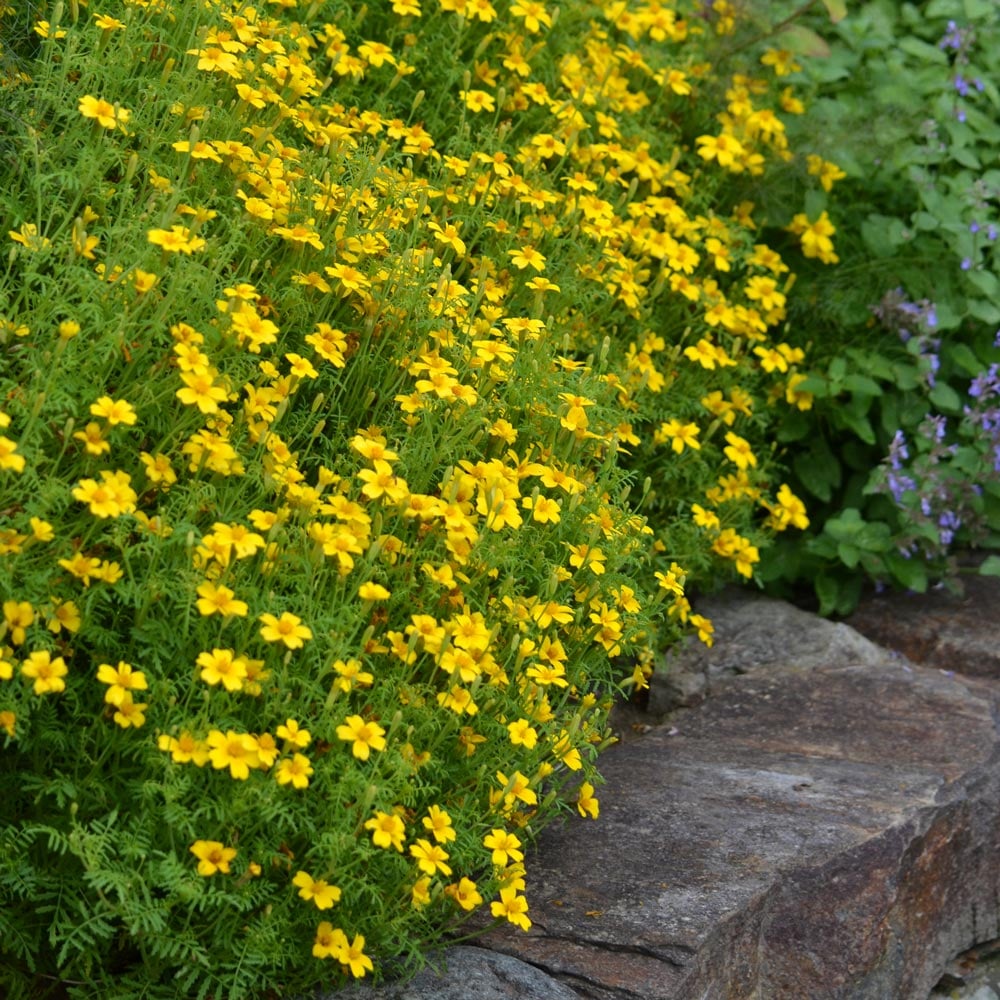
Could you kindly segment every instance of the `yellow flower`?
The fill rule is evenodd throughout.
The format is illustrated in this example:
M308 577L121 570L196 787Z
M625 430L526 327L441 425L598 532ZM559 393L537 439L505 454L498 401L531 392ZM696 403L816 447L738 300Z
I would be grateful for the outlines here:
M324 880L314 880L306 871L299 871L291 881L299 890L298 896L307 901L312 901L319 910L328 909L341 899L341 890L337 886L329 884Z
M285 611L280 617L267 613L261 615L258 620L263 624L259 634L266 642L281 642L289 649L297 649L302 647L305 640L311 640L313 635L310 629L301 623L301 619L295 615Z
M360 585L358 593L362 600L369 601L374 601L387 600L391 595L390 591L383 586L372 581L370 581Z
M434 837L438 843L442 843L455 840L456 834L452 826L452 821L449 814L436 805L431 805L428 811L428 815L422 819L422 824Z
M97 671L97 680L110 686L105 694L105 702L118 707L132 690L147 690L148 686L145 674L141 671L136 670L129 664L120 660L115 668L108 664L100 664Z
M414 883L411 892L411 905L415 908L419 909L427 905L431 902L430 889L431 880L430 876L423 876Z
M445 875L450 875L453 871L446 863L449 857L446 851L436 844L432 844L426 839L420 838L410 846L410 854L417 859L419 869L429 875L434 875L438 870Z
M259 759L256 741L251 735L230 730L224 733L218 730L213 730L208 733L209 758L213 767L220 770L228 767L233 778L239 780L246 780L249 776L250 768L259 766Z
M34 680L33 693L39 696L50 693L58 693L65 690L65 683L63 679L69 671L62 656L53 659L49 651L44 650L31 652L27 659L21 663L21 675Z
M190 230L180 225L173 225L170 230L158 229L152 229L147 232L147 239L151 244L159 246L166 252L181 252L189 255L204 248L206 244L205 240L192 234Z
M541 272L545 270L546 259L533 245L526 245L518 249L509 251L508 254L512 259L512 263L520 270L530 267L536 271Z
M242 617L248 615L248 606L245 602L235 599L234 591L223 585L217 585L210 581L206 581L197 587L196 593L200 596L195 604L202 616L208 616L216 613L225 616L231 616Z
M237 656L233 650L216 648L209 652L203 652L198 655L196 662L201 668L200 678L208 684L214 686L222 683L227 691L233 692L242 689L247 675L245 660L242 656Z
M140 728L145 722L144 710L149 706L145 703L134 703L131 693L125 691L122 696L121 700L117 703L113 718L116 723L123 728Z
M190 732L182 731L180 736L176 738L165 734L159 736L157 743L159 749L171 753L173 762L182 763L190 762L201 768L209 759L209 750L204 742L195 738Z
M133 405L124 400L114 400L108 396L103 396L90 406L91 415L104 418L110 427L118 424L133 425L138 421Z
M120 125L124 128L125 123L129 120L130 114L128 110L116 106L105 100L96 98L91 95L85 95L79 99L78 110L84 117L96 120L103 128L114 129Z
M221 842L215 841L198 840L188 848L199 860L197 868L199 874L207 878L218 872L228 874L230 870L230 863L236 855L236 849L224 846Z
M23 472L25 465L25 460L24 456L17 454L17 443L4 436L0 435L0 470L10 470L19 473Z
M732 432L727 432L725 439L729 443L724 449L725 455L736 464L739 469L743 470L750 466L756 467L757 460L748 441Z
M303 749L310 744L312 738L309 731L301 728L296 720L288 718L285 724L278 726L276 732L278 737L285 740L287 746L291 746L295 749Z
M475 882L464 876L459 883L446 886L444 891L450 897L455 900L463 910L471 911L483 903L483 898L479 892Z
M340 928L333 928L329 922L324 921L319 924L313 946L312 951L313 956L321 959L331 957L341 961L348 948L348 942L346 936Z
M525 897L517 895L517 888L507 887L500 890L500 900L491 903L491 912L494 917L505 917L508 921L526 931L531 928L532 922L527 916L528 903Z
M380 751L385 749L386 743L384 736L385 730L376 723L372 722L367 722L358 715L347 717L344 723L338 726L336 732L339 739L352 743L352 752L355 757L363 761L368 760L372 749Z
M397 814L377 811L374 817L365 822L364 828L372 831L372 840L375 845L385 849L394 848L402 854L405 835L405 825L403 821Z
M6 629L10 635L10 641L15 645L20 645L24 643L26 636L26 629L35 622L35 613L31 604L26 601L19 602L12 600L8 600L3 603L3 613Z
M492 861L495 866L502 868L507 866L510 861L523 861L524 856L521 850L522 843L515 835L500 828L495 828L483 839L483 845L492 851Z
M297 789L308 788L310 776L314 773L311 763L308 758L301 754L295 753L292 758L285 758L279 761L275 774L277 782L282 785L290 784Z
M577 798L577 808L581 816L585 816L589 815L592 819L597 819L599 814L599 804L597 799L594 795L594 788L592 784L588 782L584 782L579 786Z

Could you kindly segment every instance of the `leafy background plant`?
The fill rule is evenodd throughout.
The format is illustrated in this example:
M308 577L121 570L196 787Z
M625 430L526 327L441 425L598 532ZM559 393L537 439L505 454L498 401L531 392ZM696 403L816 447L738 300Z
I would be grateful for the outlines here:
M832 270L799 270L799 294L790 313L794 342L807 348L815 366L801 388L814 396L813 410L792 414L777 431L791 451L791 485L808 499L813 525L802 542L780 543L768 551L759 577L778 593L789 594L813 585L821 611L847 613L856 604L866 580L921 590L942 577L958 585L961 553L972 547L996 548L1000 523L996 425L997 293L998 103L996 86L998 19L995 4L944 0L922 4L887 2L859 4L836 27L816 20L812 27L825 38L825 58L808 61L803 70L811 79L810 137L795 135L847 172L836 193L840 264ZM994 573L997 561L987 558L981 569ZM822 205L831 196L814 193Z

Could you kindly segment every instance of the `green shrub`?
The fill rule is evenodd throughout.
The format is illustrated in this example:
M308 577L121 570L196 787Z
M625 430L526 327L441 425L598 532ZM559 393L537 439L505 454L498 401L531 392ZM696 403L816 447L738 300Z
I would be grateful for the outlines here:
M690 630L711 643L711 622L692 612L685 588L749 576L774 532L807 524L805 509L782 481L769 430L784 409L803 407L801 352L784 339L791 273L759 234L795 232L806 255L833 259L828 219L772 192L792 154L781 117L801 112L778 49L763 53L766 78L756 78L760 30L738 27L734 5L570 4L466 2L239 6L111 0L99 10L57 1L3 54L9 129L0 170L8 265L0 281L0 727L2 973L9 996L285 997L385 968L408 969L487 900L494 918L530 926L521 853L533 833L562 813L598 816L596 759L613 695L644 683L653 649ZM755 196L782 203L766 217L748 203Z
M996 412L1000 273L997 249L1000 133L997 123L1000 20L996 5L975 0L939 0L919 5L876 0L858 5L832 30L817 24L830 38L830 55L805 67L811 81L809 135L795 131L794 140L810 143L815 155L837 161L847 175L830 210L838 221L840 265L831 271L800 269L799 296L790 312L797 334L794 340L817 363L800 387L814 395L814 408L786 419L777 432L792 454L790 485L808 499L814 527L805 540L778 544L767 553L760 577L783 594L791 586L814 585L823 611L845 613L857 602L865 579L922 590L937 578L955 579L960 569L957 553L972 546L991 548L1000 542L1000 466Z

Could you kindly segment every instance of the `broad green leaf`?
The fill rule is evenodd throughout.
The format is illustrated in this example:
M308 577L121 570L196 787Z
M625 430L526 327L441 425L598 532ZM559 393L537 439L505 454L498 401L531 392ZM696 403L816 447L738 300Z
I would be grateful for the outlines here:
M826 41L814 31L800 24L792 24L785 28L775 36L780 42L781 46L796 54L818 58L827 58L830 53L830 48Z
M939 382L929 392L928 397L935 407L942 411L956 413L962 410L962 401L957 392L945 383Z
M965 279L986 297L995 298L1000 290L1000 281L993 272L985 270L971 270L965 273Z
M847 9L846 0L823 0L824 5L832 22L837 23L842 20L847 16Z
M971 299L968 303L968 310L969 314L987 324L992 325L1000 323L1000 307L987 299Z
M945 53L933 45L912 36L908 36L900 40L897 44L898 49L921 60L932 63L947 64L948 58Z
M846 389L854 393L869 396L878 396L882 395L882 389L874 380L866 376L858 374L851 374L844 377L843 384Z
M978 571L979 575L990 576L1000 576L1000 556L996 555L989 555L979 567Z
M953 345L947 345L946 349L948 359L961 370L971 376L977 375L984 366L977 356L967 344L957 343Z

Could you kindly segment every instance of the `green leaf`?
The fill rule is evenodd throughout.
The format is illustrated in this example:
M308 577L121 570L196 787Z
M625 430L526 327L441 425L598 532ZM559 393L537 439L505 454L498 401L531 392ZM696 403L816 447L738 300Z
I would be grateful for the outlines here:
M819 438L814 446L809 451L797 454L792 463L794 472L805 488L816 497L825 502L830 501L834 489L840 486L841 478L841 464L823 439Z
M863 530L865 523L861 516L858 508L848 507L838 517L830 518L824 526L823 531L838 541L853 541Z
M841 381L847 373L847 362L842 356L836 356L831 362L829 368L829 376L831 380Z
M837 23L842 20L847 16L847 11L846 0L823 0L824 5L832 22Z
M929 392L928 397L935 407L946 412L960 412L962 408L961 398L955 390L945 383L939 382Z
M874 380L866 376L857 374L851 374L844 377L843 384L845 388L854 393L869 396L878 396L882 395L882 389Z
M819 615L829 615L836 609L838 601L839 586L835 578L822 574L815 579L815 590L820 602Z
M971 21L988 18L995 10L995 0L963 0L963 5L965 17Z
M977 375L983 367L982 363L968 345L960 343L946 346L948 360L965 373L971 376Z
M1000 576L1000 556L996 555L989 555L979 567L978 571L979 575L990 576Z
M838 544L837 551L839 557L842 563L850 569L854 569L857 565L861 557L861 550L849 543L843 542Z
M792 24L785 28L775 36L780 42L781 46L796 54L818 58L827 58L830 54L830 48L826 41L814 31L800 24Z
M968 303L968 310L969 314L987 324L992 325L1000 323L1000 307L987 299L970 299Z
M861 227L862 238L873 253L879 257L891 257L906 240L905 235L906 227L902 220L895 217L872 214L863 221Z
M850 430L859 438L867 444L874 444L877 439L869 418L859 415L846 408L842 408L834 412L840 425Z
M884 558L885 565L895 580L904 587L917 592L925 592L928 585L927 569L922 562L913 558L907 559L898 551L887 554Z
M926 62L942 64L947 64L948 58L945 53L933 45L909 35L898 42L897 47L904 52Z
M966 280L973 285L985 296L992 298L996 297L999 289L1000 291L1000 280L993 272L985 270L970 270L964 274Z

